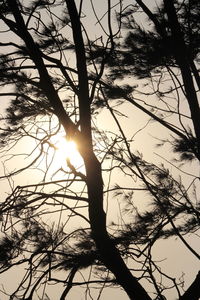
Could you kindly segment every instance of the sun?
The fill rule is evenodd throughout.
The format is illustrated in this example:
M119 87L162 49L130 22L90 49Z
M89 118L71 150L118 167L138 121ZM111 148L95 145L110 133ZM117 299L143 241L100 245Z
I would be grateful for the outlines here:
M64 137L60 137L56 143L57 151L61 154L67 159L73 159L76 154L77 156L77 146L75 142L73 141L67 141Z
M67 164L67 160L69 160L72 165L76 168L80 168L83 164L83 161L80 154L79 153L77 148L77 144L72 140L68 141L64 135L57 134L51 138L51 141L54 146L54 147L56 150L56 162L62 166L66 166Z

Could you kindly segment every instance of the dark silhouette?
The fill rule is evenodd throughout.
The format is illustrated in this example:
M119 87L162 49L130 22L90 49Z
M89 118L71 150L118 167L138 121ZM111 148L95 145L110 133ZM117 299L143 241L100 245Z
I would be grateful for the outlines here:
M185 292L181 287L184 281L174 279L162 271L152 255L154 244L163 238L177 237L193 256L198 260L200 256L195 248L187 241L186 234L196 233L199 228L199 204L196 193L198 176L185 172L193 180L185 186L180 178L176 179L166 166L146 161L140 153L133 152L134 136L130 139L124 131L118 117L123 116L120 104L128 103L129 107L138 109L170 134L159 142L161 146L170 143L172 155L178 154L180 159L173 163L182 176L180 163L200 160L200 129L198 95L200 86L198 66L199 44L199 25L197 21L200 13L198 1L180 1L166 0L153 12L141 0L136 0L129 6L124 6L121 0L116 7L108 0L106 11L107 25L103 24L92 5L93 12L104 34L92 40L82 23L85 19L84 0L79 5L73 0L44 1L38 0L27 3L15 0L3 0L0 5L0 17L2 28L1 54L0 59L1 71L0 78L3 89L0 96L9 98L5 117L2 117L1 144L6 162L18 157L12 153L20 140L26 145L27 141L31 141L26 150L19 153L25 158L25 165L17 167L7 175L7 169L1 179L7 179L12 190L1 206L2 236L0 242L0 269L1 274L16 266L24 266L25 274L9 299L35 299L38 290L45 290L47 284L64 284L59 299L64 300L74 286L95 284L100 290L98 298L105 287L118 285L125 291L130 299L141 300L164 299L168 289L173 289L176 298L185 300L200 299L199 274ZM67 139L75 141L85 169L76 168L67 157L65 167L53 167L56 146L52 140L61 130ZM126 203L125 208L121 210L119 223L108 226L104 201L107 196L113 201L119 197ZM118 131L107 134L94 126L93 116L102 110L108 110ZM131 187L116 186L104 185L104 173L115 174L116 169L131 182ZM150 202L148 207L140 211L134 202L134 193L141 191ZM142 12L148 18L149 28L142 27L134 16ZM87 281L75 279L79 271L91 268L91 275ZM139 90L138 85L132 83L136 80L151 85L156 89ZM31 184L21 184L21 173L31 177ZM187 113L182 111L182 99L188 103ZM49 299L48 287L40 299ZM148 96L154 97L155 101L149 104L145 102ZM117 23L112 13L118 8ZM131 220L122 215L125 210L131 216ZM56 275L59 270L66 275L62 278ZM73 219L81 223L74 229ZM175 98L175 104L171 104L170 97ZM98 143L105 145L98 149ZM137 98L138 93L143 99ZM20 183L12 184L13 180Z

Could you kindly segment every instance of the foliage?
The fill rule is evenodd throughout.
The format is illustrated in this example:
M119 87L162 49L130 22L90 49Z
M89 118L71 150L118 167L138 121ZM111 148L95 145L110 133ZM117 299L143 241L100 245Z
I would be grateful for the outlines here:
M65 300L76 286L84 286L86 299L92 298L100 299L105 288L121 287L130 299L144 300L177 298L183 300L199 298L198 284L199 276L193 278L193 283L190 287L181 276L171 276L165 272L165 266L155 258L155 250L158 245L178 239L188 251L188 256L198 260L200 256L195 247L199 228L198 170L200 157L199 88L199 0L181 1L164 0L153 11L140 0L131 3L106 1L103 14L98 12L99 6L91 2L91 13L84 1L77 4L74 0L43 1L39 0L29 1L5 0L0 3L1 47L0 63L1 67L0 81L1 87L0 96L6 104L1 117L0 139L1 153L4 158L2 181L8 182L10 191L0 205L1 226L0 249L0 272L4 274L17 266L23 268L17 287L8 292L1 290L2 294L9 295L10 299L51 299L51 284L59 286L59 300ZM58 143L59 136L68 141L75 140L81 160L74 163L71 157L64 156L62 163ZM156 148L153 138L150 145L146 142L151 131L161 146ZM137 152L137 141L142 140L141 153ZM96 23L95 34L91 29L91 22ZM158 156L152 154L154 150L160 151ZM183 284L187 284L185 293Z

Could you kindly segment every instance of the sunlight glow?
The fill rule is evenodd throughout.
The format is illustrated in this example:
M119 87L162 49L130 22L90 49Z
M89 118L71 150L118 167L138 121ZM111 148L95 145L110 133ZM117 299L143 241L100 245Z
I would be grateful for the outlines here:
M77 146L75 142L73 141L68 141L63 137L59 138L59 139L56 144L57 150L62 155L66 158L73 159L76 154L77 156Z
M51 138L52 145L53 144L55 146L56 152L56 163L62 166L66 166L67 164L66 160L69 159L71 164L76 168L80 168L83 163L82 159L77 149L77 146L75 142L73 141L67 141L67 138L66 140L65 136L58 134Z

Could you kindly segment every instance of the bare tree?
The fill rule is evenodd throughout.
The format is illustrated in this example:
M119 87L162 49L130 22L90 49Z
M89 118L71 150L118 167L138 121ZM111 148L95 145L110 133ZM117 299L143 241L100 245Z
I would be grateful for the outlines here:
M189 232L197 233L199 222L198 199L191 199L190 188L185 188L181 180L176 180L166 167L146 162L139 154L132 151L133 137L129 139L117 118L121 111L121 106L115 107L114 99L126 100L140 109L179 138L174 143L175 150L190 154L199 160L199 107L193 77L197 80L197 70L194 63L187 59L187 51L173 2L163 1L169 24L175 62L181 71L182 81L174 90L179 95L179 89L188 101L195 136L189 131L170 123L134 99L134 88L130 85L116 85L115 80L126 75L126 52L118 43L122 31L121 26L124 19L132 15L128 7L123 7L123 1L113 5L109 0L103 17L99 18L92 2L91 8L103 33L91 40L84 24L85 12L84 0L77 5L73 0L47 1L32 1L26 5L23 1L9 0L2 2L0 16L3 30L1 35L7 39L2 39L1 70L1 97L11 97L6 116L1 119L6 123L1 129L2 152L9 162L18 157L12 153L22 139L22 146L28 141L33 141L33 148L27 149L30 153L20 153L28 162L1 177L7 179L12 190L9 196L1 204L1 214L3 234L0 246L1 251L0 260L2 273L21 264L26 271L22 279L9 299L35 299L38 291L43 289L42 295L37 298L48 299L45 289L47 283L61 283L65 286L59 298L64 300L73 286L97 284L101 287L97 299L100 299L103 288L112 285L118 285L124 289L130 299L152 299L151 292L158 299L165 299L165 291L170 288L174 289L179 299L199 299L198 287L199 275L184 294L178 285L182 284L164 273L152 257L152 248L159 239L176 235L188 250L199 260L199 255L183 235ZM61 130L68 141L75 141L84 166L78 169L67 157L64 167L54 167L53 162L57 152L56 145L53 140ZM105 198L125 198L127 211L132 217L130 222L122 217L119 223L108 226L104 204ZM106 108L113 120L118 131L106 134L94 125L93 116L102 108ZM141 7L153 23L163 42L166 38L166 32L156 15L152 14L142 1L136 1L135 14ZM139 191L147 194L152 205L151 211L139 212L133 201L133 193ZM131 182L129 187L115 186L111 188L109 178L107 188L103 174L115 174L116 169ZM30 184L21 185L22 172L35 176ZM174 69L165 63L171 82L179 81L179 76L173 75ZM81 280L78 272L83 269L89 271L88 280ZM178 103L176 110L166 111L178 115L181 125L183 116L180 112ZM162 71L159 75L159 79L150 76L151 81L161 87ZM118 23L113 23L112 14L114 10L118 10ZM141 66L137 63L130 66L129 74L135 70ZM194 175L191 185L195 188L198 177ZM116 57L123 63L119 71L116 62ZM74 229L73 219L82 221ZM12 181L14 177L21 182L14 186ZM54 275L59 269L65 278ZM150 73L157 66L147 66ZM172 96L172 89L162 97ZM180 41L184 46L184 51L180 53ZM49 215L54 215L53 221L49 223ZM148 281L153 292L148 291ZM166 106L168 100L163 100ZM133 184L136 177L137 183Z

